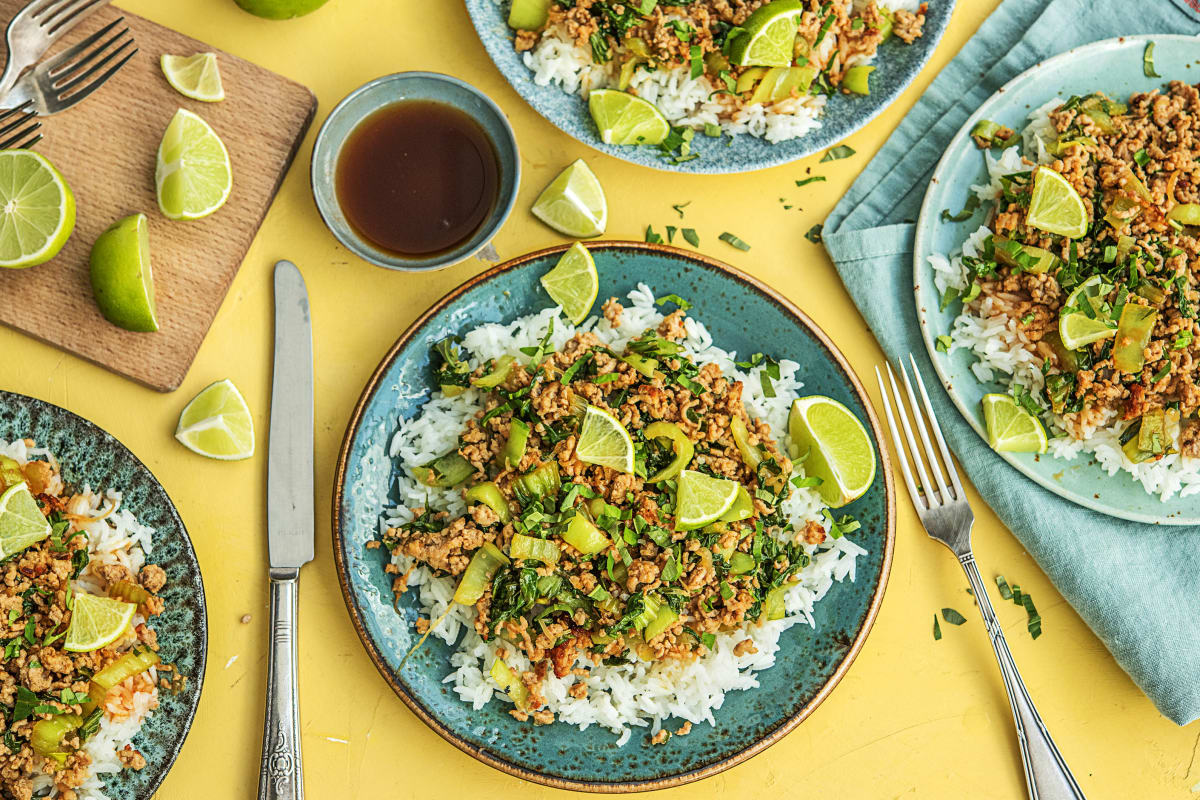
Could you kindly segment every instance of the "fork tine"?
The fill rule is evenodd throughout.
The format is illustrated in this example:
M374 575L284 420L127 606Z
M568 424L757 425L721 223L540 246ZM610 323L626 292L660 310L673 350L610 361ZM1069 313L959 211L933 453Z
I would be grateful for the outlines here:
M102 28L46 63L43 67L49 72L53 72L71 63L76 56L86 51L124 21L124 17L120 17Z
M919 511L924 511L916 484L914 483L906 452L899 435L899 430L892 413L891 402L881 374L877 365L876 373L882 401L886 417L888 421L900 468L911 498Z
M889 362L886 366L897 409L897 414L901 422L909 448L909 453L918 474L925 499L928 508L935 508L942 505L941 499L933 492L925 466L913 435L911 424L896 380Z
M51 65L46 73L52 84L58 84L85 69L96 59L119 44L123 46L133 40L128 28L122 28L107 39L91 48L68 63Z
M910 352L910 358L918 386L928 418L953 487L955 491L956 499L965 499L965 494L952 458L946 444L921 375L914 358Z
M0 150L23 148L28 149L42 139L40 132L41 124L34 116L28 116L0 129L0 145ZM20 126L19 129L9 135L8 132L15 126Z
M33 105L33 100L28 100L17 106L0 110L0 121L14 115L33 115L36 113ZM5 128L0 128L1 134Z
M902 360L899 365L917 429L924 447L926 457L929 463L929 468L937 485L942 502L948 502L949 498L947 487L938 459L930 440L921 409L917 402L908 373ZM931 486L928 491L933 491Z
M48 13L58 13L62 7L79 1L77 0L44 0L39 4L32 4L24 11L18 13L28 13L30 18L35 19ZM56 10L54 6L60 6Z
M41 23L43 27L48 27L51 36L73 26L83 18L110 0L68 0L68 2L55 9L51 16Z
M74 75L67 80L66 75L53 79L52 85L56 96L60 99L66 99L75 89L91 79L108 64L132 47L132 51L128 53L118 66L122 65L137 51L133 38L128 38L119 47L111 51L97 62L88 66L86 70L79 72L87 61L91 61L93 56L89 56L86 60L67 71ZM112 74L108 72L105 79Z
M102 74L96 77L88 84L66 96L58 95L55 99L59 106L56 110L63 111L84 99L110 79L115 74L138 52L136 46L132 51L128 52L123 58ZM102 67L102 62L78 80L82 80ZM78 84L77 80L72 85ZM110 59L105 59L106 63Z

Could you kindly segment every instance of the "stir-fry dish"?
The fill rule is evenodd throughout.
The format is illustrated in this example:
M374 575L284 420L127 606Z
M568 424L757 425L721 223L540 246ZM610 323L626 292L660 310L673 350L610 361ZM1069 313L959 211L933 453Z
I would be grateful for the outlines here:
M512 0L508 21L515 30L514 44L539 85L558 83L565 91L590 96L589 107L605 142L620 144L660 144L680 159L696 155L681 147L696 130L712 135L747 133L774 142L794 138L814 129L826 98L835 92L869 95L871 65L881 44L893 37L910 44L922 35L926 4L905 0L883 3L872 0L698 0L687 2L588 0Z
M146 716L158 705L158 683L171 668L160 663L156 633L148 621L164 609L160 592L167 580L161 567L143 562L150 532L118 508L120 496L101 497L89 491L68 493L52 457L27 442L0 445L0 546L3 550L4 581L0 591L0 741L0 784L3 796L23 800L50 794L64 800L106 798L100 774L145 767L145 757L130 743Z
M973 347L987 366L1014 372L1013 399L1032 416L1045 416L1053 431L1075 440L1088 440L1102 427L1113 432L1127 468L1176 456L1200 456L1200 390L1197 386L1197 263L1200 216L1200 99L1196 87L1175 80L1164 90L1136 94L1124 101L1097 93L1057 101L1037 114L1025 137L1025 161L1008 155L992 165L995 200L984 233L973 237L961 259L965 282L947 285L947 302L961 295L969 319L957 321L953 341ZM1010 353L988 360L978 320L998 320L1013 334L1012 344L1028 353L1004 364ZM1007 147L1019 139L1014 132L985 120L975 127L975 140L983 147Z
M465 499L465 511L453 514L426 504L408 508L381 536L393 556L396 596L408 591L414 568L452 579L454 604L472 611L464 617L491 666L485 674L513 700L515 717L548 724L569 700L586 701L614 667L703 660L723 639L735 658L751 658L761 643L748 630L788 615L786 596L815 557L859 525L846 516L835 521L812 492L816 481L794 473L792 460L776 441L767 422L747 414L743 381L727 379L718 365L692 359L681 342L689 336L684 310L650 317L658 322L617 346L611 342L627 311L614 297L604 304L604 340L592 331L573 332L559 347L551 344L553 323L537 345L469 366L456 339L439 342L437 380L444 397L477 396L451 452L407 469L422 485ZM772 392L780 365L758 354L752 367L761 374L755 393ZM424 634L442 620L421 618L417 629ZM593 721L575 709L568 722ZM645 304L631 313L645 319ZM786 410L789 396L774 399ZM768 635L772 651L778 631Z

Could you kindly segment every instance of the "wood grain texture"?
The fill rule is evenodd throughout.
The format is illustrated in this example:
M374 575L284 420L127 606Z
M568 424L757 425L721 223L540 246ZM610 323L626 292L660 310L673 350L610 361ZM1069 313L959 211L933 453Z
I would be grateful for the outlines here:
M86 20L53 49L60 52L122 14L135 37L140 52L115 76L87 100L67 112L43 119L43 140L35 147L62 171L77 198L78 218L73 236L55 259L33 269L0 271L0 321L159 391L172 391L181 384L207 332L315 113L316 99L307 87L142 18L109 6ZM165 127L180 106L200 114L222 138L230 154L234 179L233 191L226 205L205 220L170 221L158 211L154 187L156 152ZM155 334L123 331L102 318L93 300L88 275L89 249L98 235L115 220L138 211L147 213L160 328ZM217 51L227 100L209 104L184 98L171 88L160 71L159 58L163 53L184 54ZM26 0L0 0L0 19L9 20Z

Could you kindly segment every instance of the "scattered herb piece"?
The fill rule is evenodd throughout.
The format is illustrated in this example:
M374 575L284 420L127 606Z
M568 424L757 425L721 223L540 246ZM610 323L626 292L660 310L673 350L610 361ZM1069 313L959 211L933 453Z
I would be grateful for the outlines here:
M648 243L655 244L662 243L663 241L662 237L653 230L652 226L647 225L645 233L645 242Z
M942 634L937 614L935 613L933 616L933 637L935 641L942 639Z
M699 237L696 231L692 228L683 228L680 233L686 241L693 246L699 246Z
M947 335L939 335L936 339L935 347L938 352L948 353L952 342L951 337Z
M798 188L814 182L825 182L827 177L818 175L817 176L813 176L803 179L795 181L795 184Z
M684 209L690 205L691 201L687 201L687 202L679 204L673 204L672 207L678 214L680 218L684 218Z
M823 228L823 224L819 223L815 225L804 235L807 240L815 244L820 244L823 240L822 236Z
M723 134L719 125L712 123L705 123L704 130L705 136L712 138L718 138Z
M962 210L956 214L951 215L948 208L942 210L941 215L942 222L963 222L970 218L980 206L980 200L973 192L967 199Z
M949 624L956 625L963 625L967 620L958 612L952 608L943 608L941 611L943 619Z
M824 156L820 159L821 163L843 159L855 155L856 151L852 148L846 145L839 145L828 150Z
M669 302L675 304L680 309L686 311L692 307L691 303L676 294L669 294L655 300L655 304L660 307Z
M819 486L823 483L823 479L817 476L798 476L791 479L791 483L798 488L810 488Z
M665 226L667 237L668 243L673 243L674 236L678 230L676 226L669 226Z
M1145 149L1143 148L1134 153L1134 161L1140 166L1144 166L1152 159Z
M728 232L724 232L719 235L719 239L736 248L743 251L748 251L752 248L750 245L735 235Z

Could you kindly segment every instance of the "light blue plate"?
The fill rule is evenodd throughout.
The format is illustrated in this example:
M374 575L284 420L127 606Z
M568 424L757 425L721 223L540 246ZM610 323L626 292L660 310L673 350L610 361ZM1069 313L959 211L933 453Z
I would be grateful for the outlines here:
M504 322L545 308L550 302L537 280L558 260L564 246L528 255L491 269L455 290L413 324L387 354L368 384L350 421L337 469L333 507L333 548L342 589L353 622L372 660L394 691L428 725L454 745L489 765L526 779L562 788L609 792L664 788L715 774L761 751L795 727L829 694L861 647L882 599L894 540L894 496L888 458L882 458L873 488L845 509L862 522L863 532L854 536L870 552L857 562L857 581L837 584L815 609L816 630L797 625L784 633L775 666L758 674L760 689L728 692L714 727L704 724L659 746L649 746L644 728L619 748L614 735L596 726L582 732L561 722L537 727L514 720L499 701L477 711L457 698L443 680L450 670L450 650L442 640L430 637L398 672L400 661L418 639L413 627L419 608L411 591L393 608L392 576L384 572L386 550L365 548L378 534L382 506L389 502L394 464L386 452L399 420L416 415L432 390L431 346L440 339L487 322ZM848 405L867 425L878 447L881 432L862 387L834 346L805 315L771 290L727 266L675 248L634 243L589 243L601 278L601 297L622 296L643 281L660 294L679 293L694 303L693 315L705 322L719 346L747 355L760 351L798 361L805 393L829 395ZM672 731L682 722L665 723Z
M625 161L667 171L693 173L730 173L752 171L793 161L840 142L875 118L907 87L932 55L951 17L956 0L930 0L922 36L909 46L894 38L881 47L871 80L871 94L867 97L835 93L826 105L821 127L800 138L774 144L748 135L735 136L728 147L729 136L710 139L697 135L692 146L702 157L679 164L668 163L655 146L616 146L602 143L582 97L566 93L556 85L538 86L513 45L513 32L506 24L509 0L464 0L479 37L493 61L519 94L539 113L569 135L590 146Z
M932 362L953 401L987 446L980 401L985 393L1007 391L997 382L984 384L969 369L975 358L962 348L950 356L935 350L935 337L949 333L953 319L961 312L960 302L942 311L927 257L936 253L948 254L961 248L962 241L982 223L982 212L959 224L940 220L943 208L957 214L967 200L970 185L987 183L984 158L968 135L978 119L985 118L1021 131L1030 112L1050 100L1102 91L1115 100L1163 86L1173 78L1192 83L1200 79L1200 48L1195 37L1172 35L1119 37L1075 48L1045 61L1019 75L995 93L966 122L946 150L934 173L918 219L914 255L914 282L918 317ZM1082 456L1068 462L1048 455L1000 453L1010 464L1048 490L1090 509L1131 521L1175 525L1200 525L1200 497L1176 498L1163 503L1125 473L1110 477L1093 458ZM1155 43L1154 62L1160 78L1146 78L1143 69L1143 52L1150 41Z

